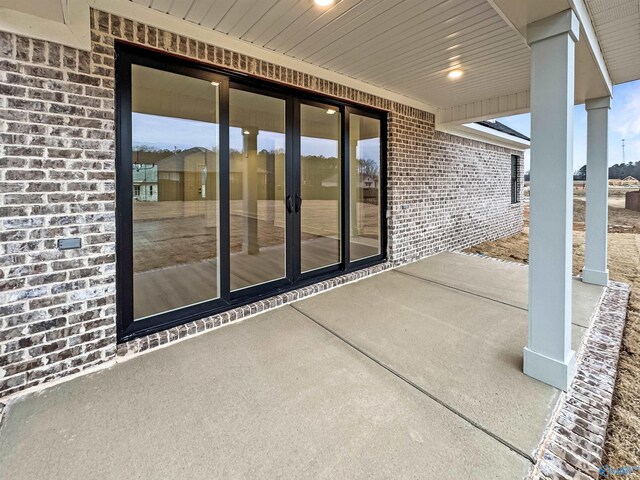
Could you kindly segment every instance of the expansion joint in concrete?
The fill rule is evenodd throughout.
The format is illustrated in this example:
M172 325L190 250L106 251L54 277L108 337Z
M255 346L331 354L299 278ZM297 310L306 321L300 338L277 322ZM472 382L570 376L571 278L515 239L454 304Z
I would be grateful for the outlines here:
M426 390L397 371L336 332L313 318L293 304L288 305L309 320L317 325L347 345L390 373L409 385L471 425L500 443L533 464L535 464L534 458L514 445L492 432L436 396Z

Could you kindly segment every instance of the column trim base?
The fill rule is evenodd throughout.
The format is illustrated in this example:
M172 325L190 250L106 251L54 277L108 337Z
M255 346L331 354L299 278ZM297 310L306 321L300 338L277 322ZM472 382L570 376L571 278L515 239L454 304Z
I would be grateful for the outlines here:
M608 269L604 271L594 270L589 269L585 267L582 271L582 282L586 283L603 286L608 286L609 278L609 273Z
M576 359L575 352L571 350L566 361L562 362L533 351L526 347L524 349L524 366L523 370L525 374L538 380L564 391L567 391L571 383L576 372Z

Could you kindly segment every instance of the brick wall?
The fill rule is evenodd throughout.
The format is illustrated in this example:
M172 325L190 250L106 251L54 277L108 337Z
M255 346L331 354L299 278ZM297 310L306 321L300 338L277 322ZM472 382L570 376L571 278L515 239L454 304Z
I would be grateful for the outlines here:
M485 241L507 236L520 231L523 225L523 203L511 204L511 154L520 155L520 172L523 172L524 156L518 152L436 131L432 117L423 120L407 115L391 112L389 116L388 170L389 204L389 259L396 263L412 261L443 250L460 249Z
M522 205L510 205L510 155L517 152L436 132L433 115L372 95L119 17L92 11L92 52L87 52L0 32L0 205L2 221L0 239L0 397L113 359L116 354L115 321L115 248L114 39L121 39L341 98L389 110L388 166L389 198L389 263L296 291L121 345L117 353L137 352L202 331L398 264L446 249L458 248L517 232L522 228ZM83 243L79 250L58 251L57 238L79 236Z
M0 206L2 223L0 241L0 396L103 362L115 354L114 222L114 194L113 79L90 74L95 68L88 53L40 41L0 33ZM79 250L61 252L56 249L56 239L66 236L80 236L84 246Z

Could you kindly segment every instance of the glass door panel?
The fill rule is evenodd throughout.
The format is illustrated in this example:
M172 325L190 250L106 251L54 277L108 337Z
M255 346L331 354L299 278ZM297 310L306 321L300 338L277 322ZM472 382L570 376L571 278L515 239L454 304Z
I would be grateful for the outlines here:
M230 284L233 291L286 277L286 207L285 203L286 185L286 103L284 99L260 94L231 87L229 94L230 133L229 178L230 222Z
M306 272L337 264L341 262L341 167L342 163L341 148L341 112L336 108L300 103L300 192L296 199L297 209L300 213L300 257L301 272Z
M217 83L136 65L132 65L131 98L132 158L133 278L134 320L213 299L219 298L219 213L218 190L219 142L219 87Z
M349 165L350 185L350 260L354 261L381 254L381 229L380 162L381 145L380 140L380 120L375 118L351 113L349 117L350 167Z

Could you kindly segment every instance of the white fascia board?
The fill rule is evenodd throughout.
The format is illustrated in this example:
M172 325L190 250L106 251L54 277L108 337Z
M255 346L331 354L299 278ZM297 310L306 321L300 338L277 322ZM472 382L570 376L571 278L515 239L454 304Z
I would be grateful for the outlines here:
M613 84L602 52L599 43L597 35L593 26L589 12L584 0L569 0L571 7L580 21L583 33L582 37L587 43L592 56L604 83L605 83L610 95L612 95L613 89Z
M530 148L530 142L526 140L477 124L466 124L462 125L441 125L436 127L437 130L454 135L465 138L521 151L526 150Z
M469 123L525 113L530 112L530 93L528 90L521 92L498 96L478 101L446 108L438 109L436 119L437 125L444 125L457 126Z
M489 4L503 20L514 32L518 34L523 44L530 48L525 35L523 34L517 26L509 17L503 10L503 9L499 7L495 0L486 0Z
M89 51L91 47L90 20L90 10L87 0L58 0L62 2L64 16L64 23L39 17L8 8L0 8L0 31L12 33L27 37L48 41L75 48Z
M290 57L196 24L126 0L85 0L92 8L141 22L149 25L239 53L343 85L373 95L435 114L437 109L433 105L405 96L365 82L301 60Z

